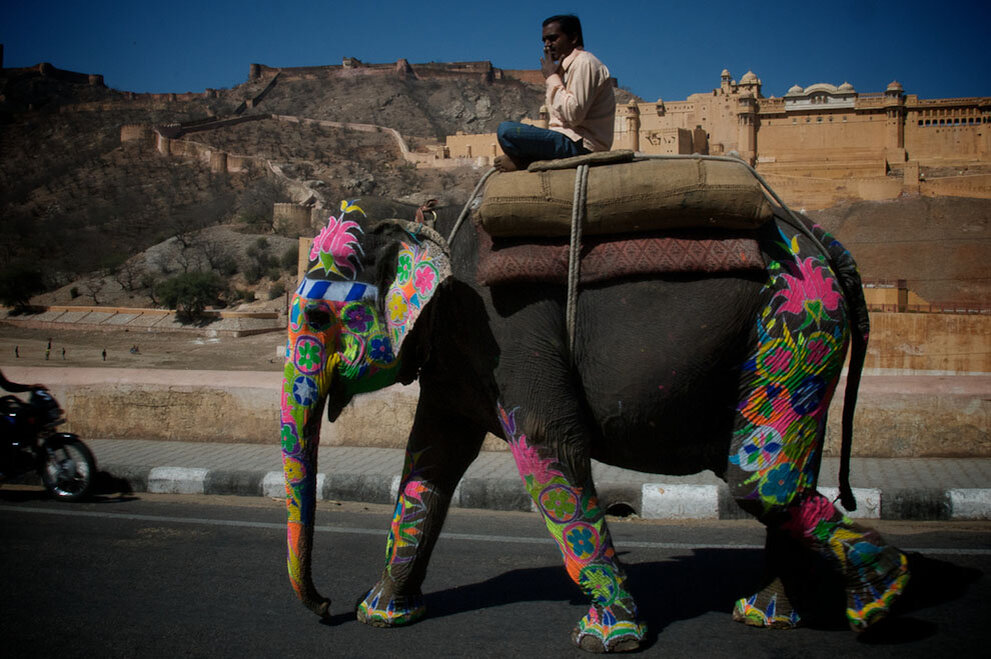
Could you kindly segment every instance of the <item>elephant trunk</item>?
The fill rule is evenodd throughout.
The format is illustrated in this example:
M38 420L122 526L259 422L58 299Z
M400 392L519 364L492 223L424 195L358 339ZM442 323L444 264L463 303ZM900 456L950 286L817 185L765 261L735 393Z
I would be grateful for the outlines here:
M332 366L318 373L301 371L291 358L285 365L281 407L281 441L286 492L287 518L287 564L291 585L305 606L322 617L328 617L330 600L319 594L312 581L311 566L317 492L317 458L321 420L330 377L334 370Z

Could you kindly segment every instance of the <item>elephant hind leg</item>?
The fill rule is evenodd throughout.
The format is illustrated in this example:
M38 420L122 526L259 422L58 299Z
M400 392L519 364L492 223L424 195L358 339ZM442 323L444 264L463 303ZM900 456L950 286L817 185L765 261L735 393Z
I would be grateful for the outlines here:
M778 528L815 551L843 575L847 598L846 615L848 623L854 631L861 632L886 617L894 603L904 591L909 579L907 557L895 547L886 543L878 531L855 524L838 510L830 501L816 491L787 508L780 518Z

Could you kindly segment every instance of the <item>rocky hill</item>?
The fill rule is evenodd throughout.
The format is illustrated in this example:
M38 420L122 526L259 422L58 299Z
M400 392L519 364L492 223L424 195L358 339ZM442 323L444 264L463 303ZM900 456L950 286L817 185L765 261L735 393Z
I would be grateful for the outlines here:
M158 153L150 139L122 142L120 127L188 124L217 118L283 115L330 121L374 124L398 130L412 151L459 131L475 133L493 131L500 120L534 116L542 101L542 88L516 80L463 77L421 79L383 75L261 76L234 88L182 95L139 95L108 89L86 77L33 69L0 70L0 228L0 268L5 274L41 275L27 282L45 287L33 302L151 306L159 304L155 286L182 273L206 269L218 273L226 284L217 302L224 304L278 305L281 292L293 286L295 236L274 234L271 211L275 202L297 201L287 183L301 182L329 200L371 194L417 202L433 197L454 205L462 202L482 173L470 167L439 170L413 167L403 159L395 140L387 134L267 119L186 134L183 138L271 164L238 173L216 172L198 158L169 158ZM987 304L991 294L988 236L991 204L988 200L907 198L885 203L856 203L810 214L833 232L855 253L865 279L907 279L911 290L936 303ZM624 103L630 96L620 90L618 100ZM285 176L272 176L272 166Z
M384 125L399 131L412 149L458 131L493 131L500 120L534 116L543 98L541 88L514 80L485 81L480 79L420 80L385 76L343 77L320 79L286 77L255 79L231 89L184 95L136 95L105 88L84 76L42 67L0 71L0 231L4 237L0 266L8 272L40 269L48 294L34 301L43 302L154 304L153 283L199 264L203 254L181 250L171 260L144 258L143 251L165 243L184 245L201 229L226 224L230 244L240 244L233 234L271 235L272 203L294 201L283 180L258 167L239 174L213 173L205 162L160 156L149 141L121 142L121 126L186 124L220 117L281 114L324 120ZM288 178L319 187L329 200L366 193L413 201L433 197L464 200L480 174L468 166L444 171L416 169L404 161L394 140L384 133L366 133L268 120L194 134L187 137L220 149L273 162ZM287 281L265 281L254 284L260 297ZM227 301L237 299L236 286L253 285L243 280L232 282ZM128 289L112 283L121 277L136 283ZM239 264L243 250L229 256Z

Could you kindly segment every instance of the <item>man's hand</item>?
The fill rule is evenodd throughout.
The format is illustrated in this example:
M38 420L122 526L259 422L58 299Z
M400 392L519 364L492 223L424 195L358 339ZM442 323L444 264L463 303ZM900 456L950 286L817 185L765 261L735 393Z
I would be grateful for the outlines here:
M559 72L560 68L560 63L554 59L549 50L545 48L544 52L544 56L540 58L542 73L545 79L549 78L552 75Z

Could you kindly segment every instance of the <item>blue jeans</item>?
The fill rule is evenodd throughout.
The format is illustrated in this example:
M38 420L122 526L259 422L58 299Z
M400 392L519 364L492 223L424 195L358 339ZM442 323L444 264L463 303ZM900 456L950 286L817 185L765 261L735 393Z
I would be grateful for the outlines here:
M525 124L507 121L500 124L497 130L498 142L504 153L519 166L525 167L534 161L566 158L591 153L578 141L574 141L562 133Z

